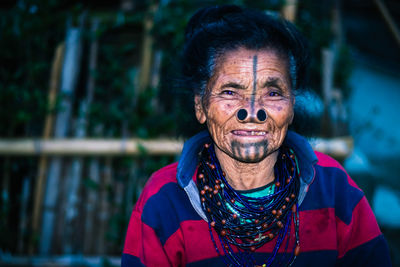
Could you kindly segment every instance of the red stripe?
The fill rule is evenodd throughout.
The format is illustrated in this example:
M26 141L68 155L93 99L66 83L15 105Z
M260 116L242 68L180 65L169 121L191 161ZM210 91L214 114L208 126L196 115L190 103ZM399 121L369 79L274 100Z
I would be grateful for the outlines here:
M140 243L143 238L142 235L141 226L140 215L137 211L133 211L130 219L125 239L124 250L123 248L123 253L131 254L132 255L139 256L141 249L141 245Z
M380 230L373 213L365 197L363 197L354 209L353 212L352 219L349 225L346 224L337 217L336 218L338 230L338 233L342 233L338 237L338 248L339 258L343 257L348 251L360 245L373 239L381 234Z
M337 250L336 229L336 224L334 210L333 208L327 208L318 210L304 211L300 211L300 241L301 251L305 252L325 250ZM176 232L169 238L164 246L164 251L179 251L183 247L187 258L185 262L189 263L203 260L219 256L211 240L208 223L202 220L183 221L180 226L180 230ZM275 238L274 241L267 243L262 247L255 252L268 253L272 252L277 240ZM294 233L294 226L292 221L288 252L291 252L294 247L295 238ZM215 231L213 229L213 235L219 250L223 255L223 250L220 244L219 239ZM285 248L287 237L282 244L279 252L283 252Z
M202 260L215 257L219 257L212 242L210 237L208 223L203 220L198 220L196 221L192 220L189 221L185 221L181 223L181 228L184 234L184 240L185 252L187 256L187 261L188 263ZM214 237L218 244L218 238L214 231ZM218 249L221 249L220 245Z
M301 251L305 252L323 250L337 250L336 243L336 233L335 216L335 212L334 208L323 208L323 209L303 211L300 212L300 243Z
M172 266L185 266L187 261L186 256L187 253L185 252L184 241L185 240L182 232L182 228L180 228L172 235L170 237L165 243L164 246L164 250L168 256L170 260Z
M157 237L153 229L147 225L141 222L139 212L133 211L131 219L128 228L123 253L132 255L138 257L144 265L149 266L166 266L170 264L165 252L164 251L160 241Z
M316 156L317 154L318 160L317 165L323 167L334 167L340 169L344 172L346 173L348 179L348 183L352 186L358 189L360 189L359 188L356 183L352 180L343 167L334 159L329 156L317 151L315 151Z

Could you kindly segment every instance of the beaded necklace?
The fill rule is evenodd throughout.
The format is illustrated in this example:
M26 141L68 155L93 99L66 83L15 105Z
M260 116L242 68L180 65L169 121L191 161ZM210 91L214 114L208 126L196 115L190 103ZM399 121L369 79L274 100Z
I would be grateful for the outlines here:
M281 146L277 161L274 167L275 180L274 193L260 197L251 197L241 193L232 188L227 181L215 154L214 146L206 143L200 155L200 164L197 177L197 186L199 190L202 207L207 217L212 241L217 252L222 258L227 266L271 266L275 264L291 266L295 259L300 254L299 233L299 219L297 199L300 186L300 173L294 152L289 148ZM261 265L257 265L256 261L252 252L276 238L276 243L270 257L264 261ZM294 225L295 245L289 255L287 255L292 221ZM223 252L222 254L212 233L212 229L216 230ZM279 256L278 252L286 236L288 236L283 253Z

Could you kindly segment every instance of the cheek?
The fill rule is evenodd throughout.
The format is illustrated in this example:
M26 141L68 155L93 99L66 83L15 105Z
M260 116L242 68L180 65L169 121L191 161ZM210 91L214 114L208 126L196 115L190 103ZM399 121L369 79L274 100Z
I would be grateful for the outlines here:
M286 105L275 104L268 106L268 108L269 114L272 120L274 120L277 125L278 126L282 127L287 125L291 123L293 116L293 109L290 105Z

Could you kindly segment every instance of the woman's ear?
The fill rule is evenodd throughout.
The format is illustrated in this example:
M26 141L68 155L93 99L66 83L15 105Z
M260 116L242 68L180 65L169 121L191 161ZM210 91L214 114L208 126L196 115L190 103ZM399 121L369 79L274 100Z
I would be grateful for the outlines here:
M194 101L195 99L195 111L196 117L200 124L204 124L206 121L206 117L202 103L202 97L200 95L196 95Z

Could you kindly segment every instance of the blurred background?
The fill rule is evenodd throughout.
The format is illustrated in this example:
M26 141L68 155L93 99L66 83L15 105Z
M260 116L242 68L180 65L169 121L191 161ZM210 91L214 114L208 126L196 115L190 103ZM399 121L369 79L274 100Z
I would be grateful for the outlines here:
M118 266L131 210L150 174L159 168L177 160L184 140L202 129L195 120L191 91L175 85L178 80L184 28L189 18L198 8L208 5L232 3L260 9L294 22L310 41L313 58L311 65L309 92L297 96L296 107L298 120L294 129L308 137L315 148L338 159L365 193L389 244L394 266L400 266L400 111L400 2L395 0L308 0L218 1L158 0L81 1L65 0L2 0L0 7L0 266Z

